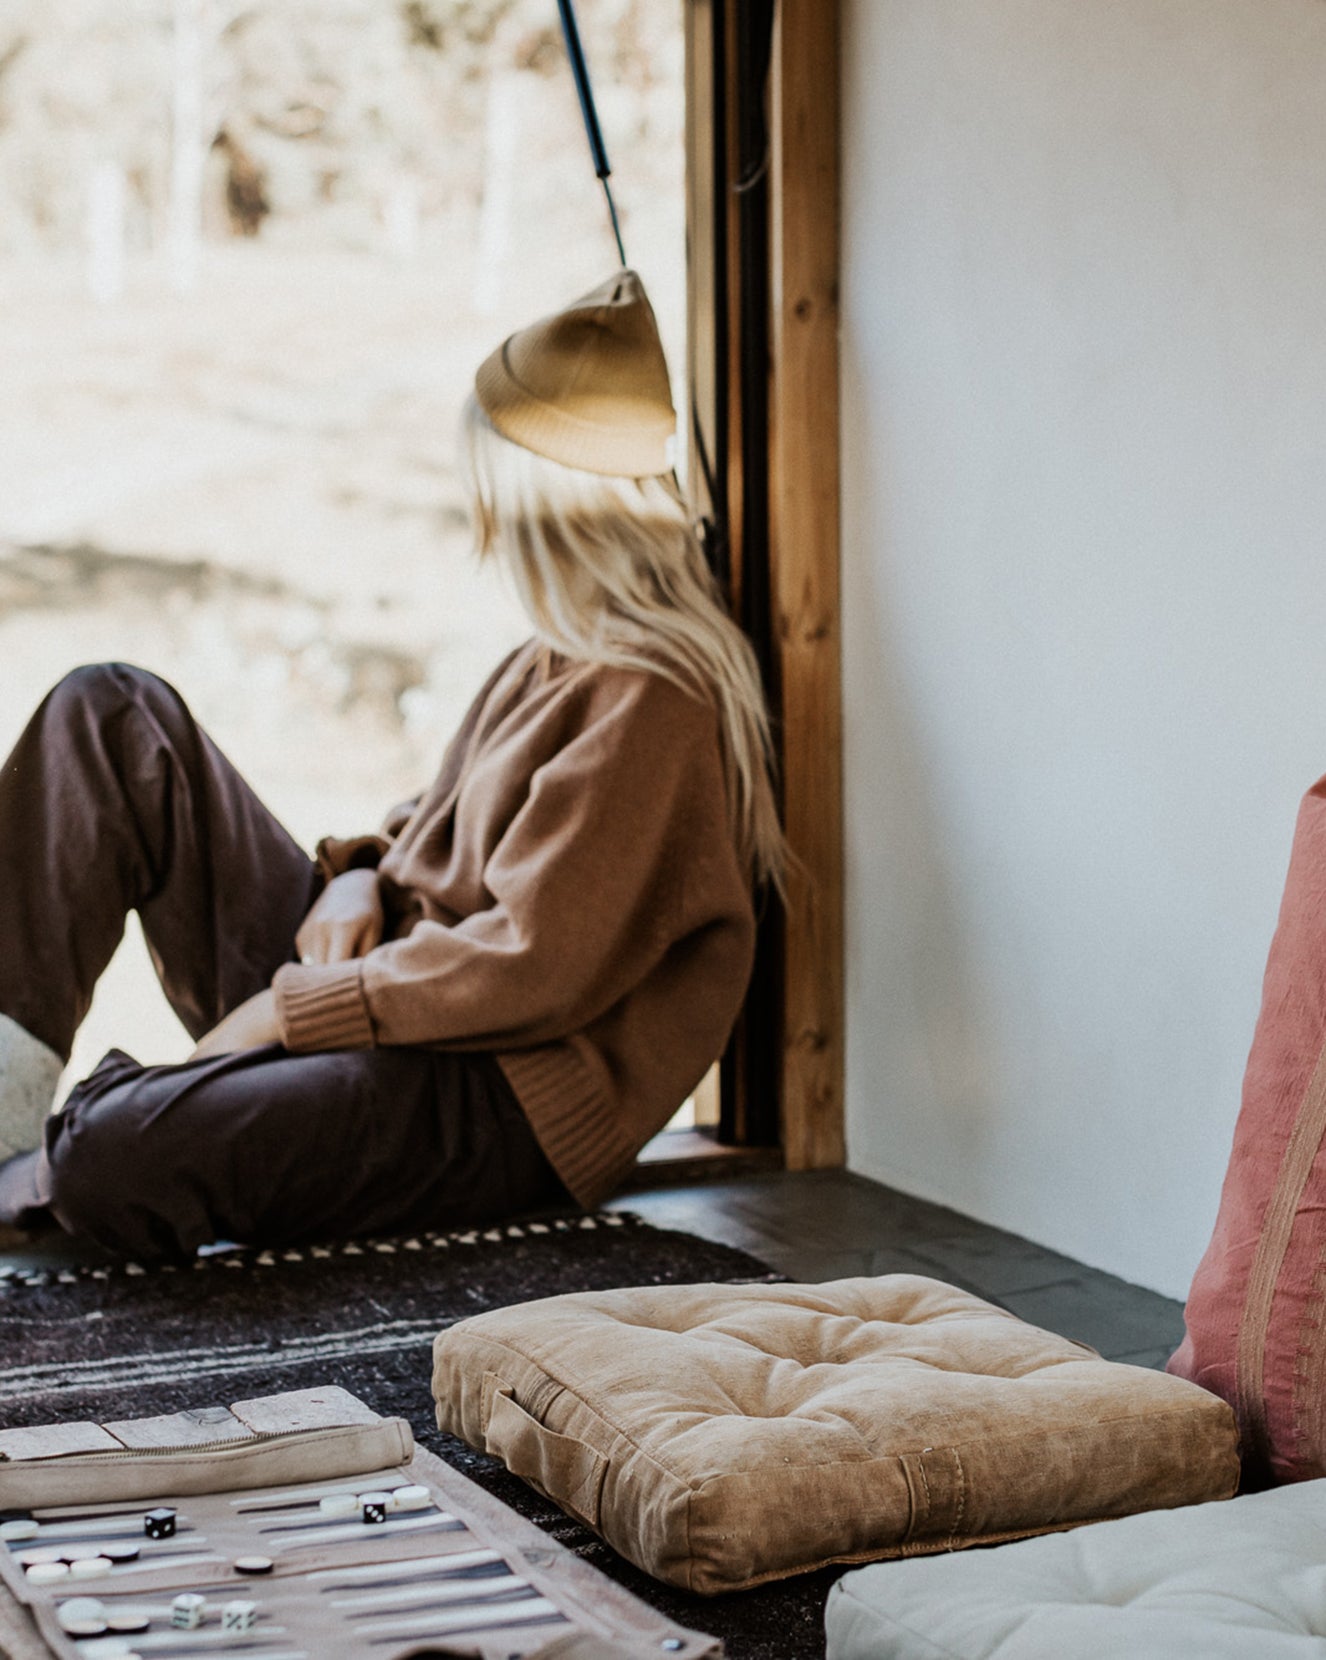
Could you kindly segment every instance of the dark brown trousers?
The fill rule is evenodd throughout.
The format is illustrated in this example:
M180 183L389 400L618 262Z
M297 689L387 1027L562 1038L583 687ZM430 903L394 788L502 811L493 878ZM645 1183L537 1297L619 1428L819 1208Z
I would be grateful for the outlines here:
M276 1245L335 1236L473 1224L566 1198L493 1057L397 1048L295 1055L273 1046L172 1066L141 1066L118 1050L107 1055L47 1126L41 1196L64 1228L128 1256L182 1255L217 1239ZM0 1010L65 1058L131 909L137 909L165 997L195 1039L265 985L294 952L294 934L320 888L317 870L194 721L178 692L143 670L112 663L76 670L57 685L33 717L0 775Z

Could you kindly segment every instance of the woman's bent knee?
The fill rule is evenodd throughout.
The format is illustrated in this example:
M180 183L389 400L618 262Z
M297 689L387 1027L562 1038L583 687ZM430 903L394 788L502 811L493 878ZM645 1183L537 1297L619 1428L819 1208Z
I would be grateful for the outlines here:
M166 682L150 672L135 665L115 661L80 666L70 671L59 680L48 695L45 705L48 713L66 719L77 719L108 714L128 703L168 699L173 703L179 703L178 695Z

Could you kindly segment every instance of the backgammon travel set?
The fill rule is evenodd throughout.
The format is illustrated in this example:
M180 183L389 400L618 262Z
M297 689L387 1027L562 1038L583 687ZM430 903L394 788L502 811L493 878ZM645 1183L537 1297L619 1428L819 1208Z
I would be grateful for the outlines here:
M539 1652L677 1656L690 1660L722 1654L716 1640L667 1621L414 1442L404 1420L381 1418L351 1394L331 1386L163 1418L0 1431L0 1653L16 1660L344 1660L455 1653L507 1659Z

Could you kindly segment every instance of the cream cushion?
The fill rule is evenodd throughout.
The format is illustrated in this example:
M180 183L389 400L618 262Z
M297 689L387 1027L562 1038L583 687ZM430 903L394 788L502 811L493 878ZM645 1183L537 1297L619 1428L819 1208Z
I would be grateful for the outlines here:
M1326 1479L1223 1502L1147 1514L985 1552L857 1570L844 1578L831 1592L826 1615L829 1660L1087 1660L1320 1660L1326 1653Z
M1225 1404L1197 1387L1155 1372L1105 1362L1081 1345L1037 1329L973 1296L927 1278L888 1275L816 1285L759 1284L658 1287L571 1295L505 1308L461 1322L436 1339L433 1383L439 1426L499 1458L646 1571L696 1592L728 1591L829 1563L938 1551L1233 1493L1238 1471L1233 1415Z

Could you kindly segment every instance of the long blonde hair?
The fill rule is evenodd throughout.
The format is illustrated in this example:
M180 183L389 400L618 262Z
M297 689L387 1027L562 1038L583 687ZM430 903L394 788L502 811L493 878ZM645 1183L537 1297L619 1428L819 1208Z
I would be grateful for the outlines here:
M728 616L675 482L667 475L631 478L591 474L546 459L501 437L473 396L464 407L463 433L473 495L476 544L479 555L496 557L506 571L541 642L568 659L658 673L717 709L731 826L739 853L755 877L783 890L787 855L771 782L773 759L769 720L756 658L745 635Z

